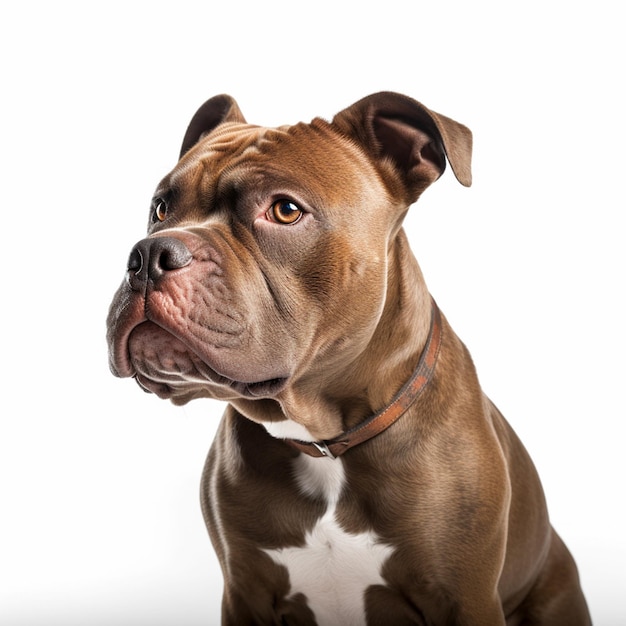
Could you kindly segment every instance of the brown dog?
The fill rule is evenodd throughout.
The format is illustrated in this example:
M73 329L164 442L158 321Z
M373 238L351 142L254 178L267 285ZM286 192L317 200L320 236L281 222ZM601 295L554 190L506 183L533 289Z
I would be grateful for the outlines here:
M461 184L470 186L471 133L467 128L400 94L378 93L356 103L332 119L272 129L248 125L232 98L220 95L206 102L193 117L184 139L179 164L161 182L153 199L148 235L131 251L127 275L112 303L107 324L111 365L115 375L135 378L142 388L179 404L204 396L230 402L207 461L202 484L202 510L225 576L222 623L239 626L247 624L523 625L577 626L591 623L574 561L549 522L542 489L531 460L507 422L480 389L470 355L432 301L401 224L408 207L443 173L447 159Z

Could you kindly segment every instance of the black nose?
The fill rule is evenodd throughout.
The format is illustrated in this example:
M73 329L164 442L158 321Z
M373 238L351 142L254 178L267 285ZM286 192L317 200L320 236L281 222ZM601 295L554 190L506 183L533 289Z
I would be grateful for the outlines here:
M184 243L178 239L171 237L145 238L135 245L130 254L127 266L127 274L131 287L136 290L143 289L148 281L156 282L168 272L186 267L192 260L192 255Z

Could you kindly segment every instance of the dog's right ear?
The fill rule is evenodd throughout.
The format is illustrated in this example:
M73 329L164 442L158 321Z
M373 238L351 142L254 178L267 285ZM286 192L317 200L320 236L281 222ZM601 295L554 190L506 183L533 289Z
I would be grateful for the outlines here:
M228 122L238 122L245 123L246 121L235 100L229 95L223 94L214 97L205 102L197 111L190 122L184 137L180 153L180 158L189 150L204 136L210 132L221 123Z
M393 193L403 196L408 202L414 202L424 189L438 178L444 171L447 158L457 179L465 186L471 186L471 168L472 134L467 127L427 108L420 103L406 96L390 92L381 92L364 98L336 115L332 124L361 145L374 161Z

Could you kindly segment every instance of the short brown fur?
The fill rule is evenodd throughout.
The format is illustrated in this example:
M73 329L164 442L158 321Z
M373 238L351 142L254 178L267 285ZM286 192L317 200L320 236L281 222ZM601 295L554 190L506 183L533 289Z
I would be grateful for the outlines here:
M117 376L134 376L143 388L180 404L201 396L229 401L208 458L202 482L202 510L224 573L222 623L229 625L316 624L305 594L292 592L287 568L277 564L265 551L299 545L326 509L324 501L302 493L291 470L299 452L268 433L264 425L291 419L320 440L333 438L386 406L412 374L429 334L431 297L401 225L404 214L449 163L461 184L471 184L471 133L463 126L400 94L382 93L367 97L338 114L334 119L269 130L247 124L233 99L221 95L204 104L189 125L178 166L161 182L155 195L162 211L149 223L149 236L132 251L128 275L113 300L107 324L112 370ZM526 450L502 415L481 390L470 354L443 316L441 345L433 379L401 418L381 434L351 449L341 459L347 480L336 508L336 521L347 534L371 531L394 551L381 568L384 585L371 585L362 599L368 624L498 626L587 626L590 619L572 556L551 526L539 478ZM269 214L276 199L287 197L304 210L295 227L276 225Z

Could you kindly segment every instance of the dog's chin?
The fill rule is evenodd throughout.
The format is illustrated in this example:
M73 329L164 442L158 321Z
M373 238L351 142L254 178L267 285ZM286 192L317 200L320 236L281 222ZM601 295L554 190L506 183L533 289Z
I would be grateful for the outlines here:
M243 372L244 368L232 363L208 359L206 355L199 355L184 342L154 323L144 322L136 327L130 335L128 342L128 352L135 379L141 388L162 398L171 400L174 404L184 404L193 399L202 397L228 401L242 398L249 399L274 397L284 389L288 380L288 376L276 376L274 372ZM239 380L241 370L243 380Z
M287 379L275 379L258 383L244 383L233 381L230 385L226 384L216 385L212 383L202 384L189 383L184 381L167 383L153 380L137 373L134 378L141 389L148 393L154 394L160 398L169 400L176 405L183 405L195 399L206 398L227 401L233 401L241 399L251 400L273 398L284 388Z
M176 405L183 405L194 399L205 398L227 401L232 401L240 399L270 399L275 397L286 387L288 379L285 377L250 383L229 380L223 377L221 383L208 382L204 385L182 380L178 381L163 382L150 379L143 375L138 373L134 377L139 386L148 393L152 393L163 399L168 399Z

